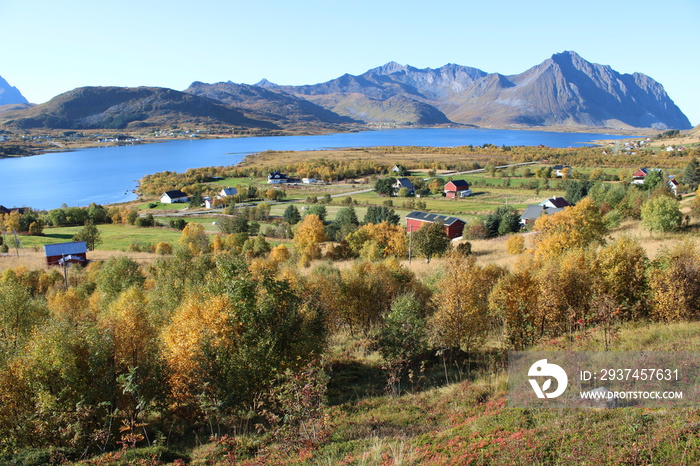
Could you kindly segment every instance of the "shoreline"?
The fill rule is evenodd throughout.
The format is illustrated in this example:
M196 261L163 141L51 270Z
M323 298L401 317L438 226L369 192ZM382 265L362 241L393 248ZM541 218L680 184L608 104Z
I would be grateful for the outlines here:
M426 126L408 125L374 124L332 128L308 127L296 129L285 129L273 131L253 131L242 134L227 132L204 132L200 130L182 130L168 131L166 136L157 136L129 131L108 133L101 130L74 131L70 130L30 131L20 135L15 133L12 139L0 142L0 147L26 148L30 153L7 155L0 154L0 159L28 157L50 153L64 152L105 147L116 147L167 142L179 140L230 139L285 136L305 136L374 131L387 131L397 129L438 129L442 128L521 131L537 131L559 133L616 134L630 139L655 136L658 130L643 128L629 128L573 127L551 126L546 127L511 125L504 127L492 127L461 124L425 125ZM78 132L83 133L82 140L65 140L65 132ZM599 145L606 145L613 140L600 139L592 141ZM100 137L106 140L85 140ZM124 140L112 139L125 136ZM20 136L24 140L14 140ZM59 139L60 143L53 139Z

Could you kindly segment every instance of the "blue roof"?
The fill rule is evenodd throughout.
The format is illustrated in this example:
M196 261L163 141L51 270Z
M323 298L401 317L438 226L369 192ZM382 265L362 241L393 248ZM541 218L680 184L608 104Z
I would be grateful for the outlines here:
M44 245L45 257L68 255L73 254L80 254L87 253L87 247L85 241L80 241L78 242L74 242L54 244Z

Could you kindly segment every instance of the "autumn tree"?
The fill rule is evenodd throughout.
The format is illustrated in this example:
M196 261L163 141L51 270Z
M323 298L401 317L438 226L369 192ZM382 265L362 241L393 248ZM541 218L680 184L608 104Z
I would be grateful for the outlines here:
M651 198L642 205L641 213L642 223L648 230L665 232L677 230L681 225L683 217L678 201L672 198L664 196L657 196Z
M551 215L540 216L536 221L533 229L539 233L535 238L535 252L537 257L556 257L565 251L576 248L582 248L603 243L607 230L599 209L590 198L585 198L573 207L568 207L562 212Z
M534 277L527 271L517 271L501 277L496 283L489 297L489 309L498 319L502 319L504 326L504 332L510 348L517 351L525 349L535 343L542 333L542 319L537 315L538 303L538 284Z
M680 243L671 250L660 254L650 272L650 288L652 300L652 317L657 320L667 322L692 319L697 319L700 314L700 252L696 243L687 241Z
M412 241L414 250L420 255L424 256L429 264L432 257L436 255L442 255L446 251L450 244L450 239L446 234L443 222L433 222L422 225L417 231L413 233Z
M189 222L183 230L178 243L192 254L202 254L209 251L209 240L203 225L198 223Z
M648 261L645 251L639 242L632 238L623 236L600 250L597 257L596 268L601 280L599 285L601 292L611 297L616 305L621 306L625 309L627 318L640 318L645 316L648 310L646 303L648 287L646 272Z
M477 265L474 256L461 257L452 253L444 265L444 274L436 287L438 291L434 298L436 305L436 311L429 321L429 325L432 341L438 348L459 348L467 352L476 347L485 340L487 333L489 294L497 278L490 273L484 273L483 268Z
M297 252L302 255L305 255L311 259L320 258L320 244L327 241L325 230L323 223L317 215L309 214L304 217L302 222L296 226L293 242Z

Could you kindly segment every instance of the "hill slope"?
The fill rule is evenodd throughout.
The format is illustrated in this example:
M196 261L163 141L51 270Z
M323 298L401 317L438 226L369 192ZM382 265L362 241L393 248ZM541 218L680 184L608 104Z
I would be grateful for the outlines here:
M194 82L184 92L194 95L210 98L247 113L252 117L274 121L284 124L332 124L350 123L354 121L347 117L343 117L329 110L304 99L288 94L260 87L243 84L237 84L229 81L211 84L199 82Z
M224 124L252 128L277 128L273 123L248 118L240 112L212 100L169 89L146 87L132 88L110 87L83 87L64 93L43 104L24 110L7 112L1 115L7 125L23 129L37 128L56 129L119 129L181 123L195 124L200 123Z

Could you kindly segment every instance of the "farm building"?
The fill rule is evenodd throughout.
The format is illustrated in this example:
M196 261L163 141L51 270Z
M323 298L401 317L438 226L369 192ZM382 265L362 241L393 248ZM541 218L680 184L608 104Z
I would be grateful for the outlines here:
M176 203L181 203L188 202L189 199L187 194L179 190L172 190L163 193L160 199L161 203L167 204Z
M444 215L440 215L417 211L413 211L406 216L406 228L408 232L417 231L423 224L428 223L441 222L444 224L447 236L452 239L462 236L463 230L465 225L464 221L458 218Z
M87 264L87 244L83 241L75 242L44 245L44 249L47 265L62 265L71 263L85 265Z
M409 195L414 195L415 191L414 186L411 181L407 178L401 177L403 178L398 178L392 186L394 194L396 196L401 188L407 188Z
M446 197L451 198L462 197L466 197L472 194L469 183L465 180L451 180L444 186L444 190Z

